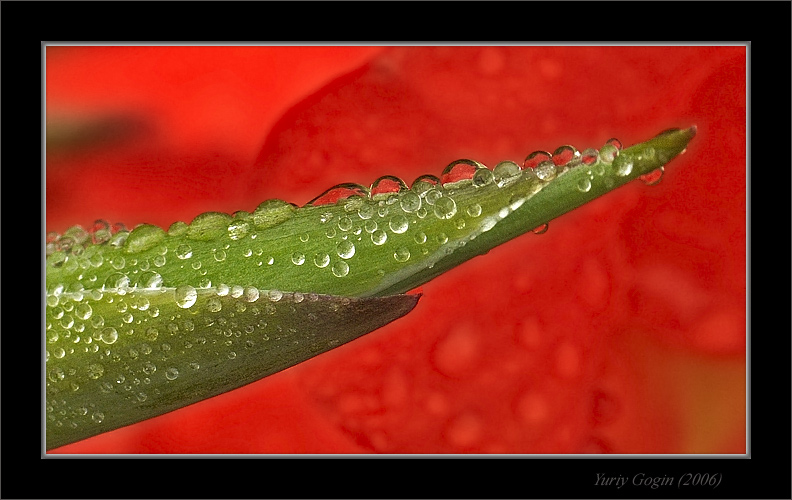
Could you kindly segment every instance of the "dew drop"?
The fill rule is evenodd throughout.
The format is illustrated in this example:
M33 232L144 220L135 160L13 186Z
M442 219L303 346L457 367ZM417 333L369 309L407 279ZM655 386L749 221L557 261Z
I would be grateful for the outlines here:
M444 185L452 184L464 180L471 180L480 165L476 162L464 159L462 160L457 160L448 165L443 171L441 177L441 184Z
M494 182L495 178L493 172L486 168L480 168L473 174L472 182L475 187L480 188L488 185Z
M125 275L121 273L113 273L105 279L104 288L105 290L110 289L116 289L121 290L126 289L129 285L129 278Z
M606 140L606 145L614 146L617 150L621 151L623 149L623 145L621 141L616 138L612 138L607 141Z
M271 302L277 302L281 300L283 296L283 292L282 291L273 289L268 291L268 297Z
M590 165L596 162L599 156L599 152L593 148L588 148L581 153L581 162L586 165Z
M91 417L92 421L97 424L102 423L105 417L103 413L101 412L94 412Z
M325 253L317 253L313 259L314 264L319 268L324 268L328 266L330 262L330 256Z
M553 160L549 152L543 151L534 151L526 157L523 164L523 168L526 169L530 168L533 169L537 168L543 162Z
M260 293L258 288L251 286L245 288L242 298L244 300L247 302L254 302L259 299Z
M92 307L87 303L81 303L75 307L74 313L78 318L82 320L86 320L90 318L93 312Z
M533 229L532 232L535 234L543 234L548 231L549 226L548 222L543 224Z
M439 233L437 236L437 240L439 244L443 244L447 243L448 239L447 235L444 233Z
M296 265L302 265L305 261L305 255L299 252L294 252L291 257L291 261Z
M221 262L225 260L227 256L225 250L221 249L217 250L214 250L213 253L214 258L217 262Z
M192 257L192 250L190 246L186 244L182 244L177 247L175 252L177 257L180 259L186 259Z
M496 165L493 170L494 180L499 187L504 187L518 180L521 172L519 165L512 161L503 161Z
M538 178L544 181L549 181L555 178L556 174L556 169L555 164L551 161L543 161L537 165L534 171Z
M589 192L592 186L591 181L588 177L585 177L578 181L577 186L578 190L584 193Z
M376 245L380 245L384 244L387 240L387 233L380 229L378 229L371 233L371 238L372 242Z
M402 215L397 215L390 220L389 225L390 228L393 233L400 234L404 233L408 229L409 225L408 221L406 217Z
M557 166L563 166L567 164L580 156L580 153L574 147L569 145L565 145L558 148L554 151L552 155L552 159L553 163Z
M477 217L481 215L482 211L482 207L478 204L477 203L472 205L467 208L466 213L471 217Z
M118 338L118 333L116 329L112 327L107 327L102 330L100 335L100 339L106 344L111 344L115 343Z
M456 204L452 198L448 197L441 197L436 200L434 210L435 216L441 219L449 219L453 217L457 212L457 208Z
M166 263L166 257L162 255L156 255L152 260L153 264L157 267L161 267L165 265Z
M165 372L165 378L172 381L179 377L179 373L178 369L174 367L169 367Z
M207 300L207 310L210 312L219 312L222 308L222 304L219 298L215 297L213 297Z
M426 242L427 238L426 234L423 232L418 232L414 237L415 242L419 244L423 244Z
M611 144L607 144L601 148L599 152L599 156L603 163L611 164L619 154L619 149L615 146Z
M627 176L632 172L634 164L633 160L628 154L624 154L618 156L613 162L616 174L620 176Z
M100 364L92 364L87 367L87 371L89 378L93 379L97 379L103 376L105 371L104 367Z
M347 263L343 261L339 261L333 264L332 269L333 274L337 277L342 277L346 276L349 272L349 267Z
M345 240L338 243L336 250L338 256L344 259L348 259L354 256L355 252L355 246L351 241Z
M394 259L399 262L406 262L410 257L410 253L408 249L407 248L401 247L394 252Z
M147 375L151 375L156 372L157 368L156 365L151 362L147 362L143 365L142 369L143 373Z
M642 182L648 186L653 186L658 184L661 180L664 174L664 167L661 167L649 173L640 176L639 178Z
M338 228L342 231L349 231L352 227L353 224L351 219L347 216L344 216L338 219Z
M176 303L178 307L185 309L189 308L194 305L197 299L197 292L195 288L189 285L184 285L177 287L175 291Z

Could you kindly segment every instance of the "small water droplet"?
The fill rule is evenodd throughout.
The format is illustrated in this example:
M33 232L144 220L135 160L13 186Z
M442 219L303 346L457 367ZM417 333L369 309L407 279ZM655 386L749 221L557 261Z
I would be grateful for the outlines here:
M93 312L91 305L87 303L81 303L75 307L74 313L78 318L82 320L86 320L90 318Z
M404 233L408 229L409 225L408 221L406 217L402 215L397 215L392 218L389 223L389 226L392 232L398 234Z
M441 184L444 186L464 180L468 180L472 179L476 171L481 165L471 160L462 159L464 160L457 160L448 165L443 171L441 175Z
M189 285L183 285L176 288L175 292L176 302L177 306L184 309L190 308L196 302L197 298L197 292L195 288Z
M179 371L178 369L174 367L169 367L165 372L165 378L172 381L179 377Z
M219 298L215 297L213 297L207 300L207 310L210 312L219 312L222 308L222 304Z
M291 261L296 265L302 265L305 261L305 255L299 252L294 252L291 257Z
M426 234L423 232L418 232L414 237L415 242L419 244L423 244L426 242L427 238Z
M544 181L549 181L555 178L556 174L556 168L555 164L551 161L543 161L537 165L534 171L538 178Z
M509 185L518 180L521 172L519 165L512 161L503 161L496 165L493 170L494 179L499 187L503 187Z
M351 241L345 240L338 243L336 250L338 256L344 259L348 259L354 256L355 252L355 246Z
M102 423L103 419L105 418L104 413L100 412L94 412L91 417L92 421L97 424Z
M606 140L606 145L609 145L614 147L619 151L623 150L623 145L621 141L616 138L612 138L607 141Z
M535 234L543 234L548 231L549 226L548 222L543 224L533 229L532 232Z
M659 184L664 174L664 167L661 167L647 174L641 175L639 178L642 182L648 186L653 186Z
M599 156L602 162L609 164L613 162L617 158L619 154L619 149L615 146L611 144L607 144L601 148L599 152Z
M444 196L436 200L434 204L434 212L436 217L440 219L450 219L455 215L457 211L457 207L455 202L451 197Z
M247 302L253 302L257 301L260 295L258 288L251 286L245 288L241 298Z
M346 276L349 272L349 267L347 263L343 261L339 261L333 264L332 269L333 274L337 277L342 277Z
M589 192L592 186L591 181L588 177L587 177L578 181L577 186L578 190L584 193Z
M325 253L317 253L313 259L314 264L319 268L324 268L328 266L330 262L330 256Z
M380 245L384 244L387 240L387 233L380 229L378 229L371 233L371 238L372 242L376 245Z
M147 375L151 375L156 372L157 368L155 364L149 361L148 361L143 365L142 369L143 373Z
M629 175L632 171L634 164L632 157L626 154L621 154L613 162L616 174L620 176L625 176Z
M182 244L177 247L175 252L177 257L180 259L186 259L192 257L192 250L190 246L186 244Z
M348 216L344 216L338 219L338 228L342 231L349 231L352 227L352 221Z
M107 344L111 344L115 343L118 338L118 333L116 329L112 327L107 327L102 330L100 335L100 339Z
M437 235L437 239L438 243L443 244L447 243L448 239L447 235L444 233L440 233Z
M394 252L394 259L399 262L406 262L410 257L410 253L408 249L403 247L401 247Z
M581 153L581 162L586 165L590 165L596 162L599 156L599 152L593 148L588 148Z
M475 187L480 188L488 185L494 182L495 178L493 172L486 168L477 169L472 178L472 182Z
M482 207L478 204L477 203L468 207L466 211L469 216L472 217L477 217L481 215L482 211Z
M92 364L87 367L87 373L90 379L97 379L103 376L105 371L104 367L100 364Z

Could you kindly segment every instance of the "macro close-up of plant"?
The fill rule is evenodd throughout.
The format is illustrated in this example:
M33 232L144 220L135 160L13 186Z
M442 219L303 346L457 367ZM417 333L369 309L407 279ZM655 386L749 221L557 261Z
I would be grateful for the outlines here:
M45 47L46 151L42 372L44 448L50 454L744 454L746 450L746 48L742 46L51 46Z

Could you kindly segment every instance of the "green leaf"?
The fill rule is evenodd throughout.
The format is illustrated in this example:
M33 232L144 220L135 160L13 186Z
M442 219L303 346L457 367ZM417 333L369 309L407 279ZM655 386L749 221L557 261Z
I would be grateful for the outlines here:
M417 303L420 295L402 295L374 298L348 298L315 294L285 293L238 287L226 290L183 288L134 291L74 292L51 296L48 318L55 326L47 330L47 450L156 416L239 387L294 365L374 330L408 313Z
M599 150L577 151L570 146L530 154L522 166L507 160L490 169L472 160L458 160L447 166L440 176L421 176L410 187L392 175L379 178L370 188L353 184L337 184L302 208L280 200L265 201L252 213L204 213L190 223L176 222L167 230L149 224L113 233L106 223L86 231L76 226L48 241L46 269L47 449L148 418L252 382L364 334L409 312L418 297L400 295L456 266L639 177L656 171L685 150L696 128L667 131L646 142L624 149L614 139Z

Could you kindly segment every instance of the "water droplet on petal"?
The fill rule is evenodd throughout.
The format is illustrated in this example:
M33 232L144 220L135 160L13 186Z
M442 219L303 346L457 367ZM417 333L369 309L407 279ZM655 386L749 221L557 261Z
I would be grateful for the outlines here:
M197 292L195 288L189 285L183 285L176 288L175 293L177 307L178 306L185 309L189 308L194 305L197 299Z

